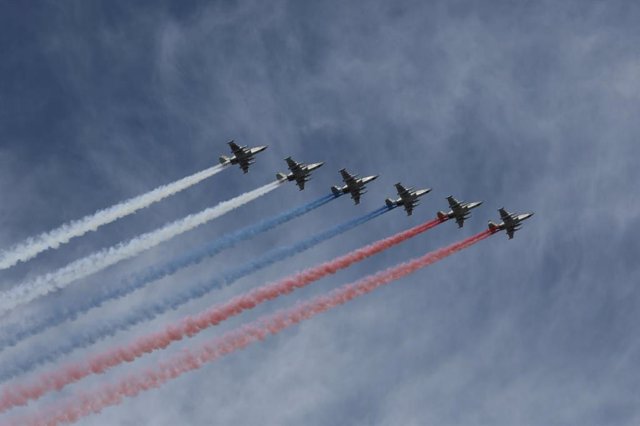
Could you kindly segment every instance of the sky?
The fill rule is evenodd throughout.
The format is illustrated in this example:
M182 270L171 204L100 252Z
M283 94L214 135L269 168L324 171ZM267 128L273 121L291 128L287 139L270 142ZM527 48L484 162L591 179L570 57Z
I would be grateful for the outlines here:
M485 201L460 231L452 222L291 295L277 299L201 335L50 396L16 413L25 413L147 367L184 348L193 347L233 327L481 231L503 206L513 212L536 212L512 241L501 233L439 263L176 380L79 422L83 425L193 424L290 425L640 425L640 334L639 256L640 106L640 4L632 1L324 1L52 1L1 3L0 24L0 249L215 164L230 138L247 145L269 145L246 176L237 169L226 170L188 190L0 274L1 290L273 180L289 154L303 162L326 161L302 193L291 183L232 213L25 307L31 315L76 302L102 286L212 240L226 232L327 194L342 167L364 175L380 173L358 207L345 197L185 271L0 354L2 364L67 339L154 299L243 263L273 247L282 246L381 206L396 182L433 189L410 218L398 209L328 242L157 319L71 355L74 360L121 343L245 291L430 219L447 206L445 196Z

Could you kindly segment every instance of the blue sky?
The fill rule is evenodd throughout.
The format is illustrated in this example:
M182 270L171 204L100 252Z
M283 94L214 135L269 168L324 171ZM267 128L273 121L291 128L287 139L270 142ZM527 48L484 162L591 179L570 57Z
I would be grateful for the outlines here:
M491 2L452 1L292 2L175 1L131 2L3 2L0 22L0 240L3 247L212 165L231 137L244 144L270 146L248 175L230 169L187 191L1 274L3 288L211 205L273 179L288 154L306 162L327 161L304 193L289 185L229 215L32 305L31 313L76 300L99 286L263 217L320 196L339 180L338 168L346 167L363 174L381 173L359 207L344 198L125 300L1 354L2 363L95 325L175 288L205 278L277 245L283 245L379 206L397 182L434 188L410 219L397 210L287 262L71 357L78 359L248 289L426 220L446 206L445 196L485 200L462 231L449 223L392 250L173 348L72 387L76 392L150 365L181 348L194 345L242 322L480 231L500 208L537 212L511 242L502 234L427 269L146 394L83 420L80 424L403 425L628 425L640 423L638 313L640 199L637 192L640 124L640 5L633 1ZM53 402L64 394L45 398L38 406Z

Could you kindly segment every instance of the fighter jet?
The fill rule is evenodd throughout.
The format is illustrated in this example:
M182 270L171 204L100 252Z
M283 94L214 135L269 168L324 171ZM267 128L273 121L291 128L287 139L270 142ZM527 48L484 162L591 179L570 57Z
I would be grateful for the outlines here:
M254 156L259 153L265 150L268 146L260 146L249 148L246 146L239 146L232 140L228 142L233 154L233 157L220 156L219 159L220 164L224 165L233 164L238 164L245 174L247 173L250 165L255 163Z
M398 199L394 200L388 198L385 200L387 207L391 208L399 206L404 206L407 215L412 215L413 210L419 203L418 198L431 191L431 188L416 190L412 187L407 189L400 183L396 183L395 186L397 190L399 197Z
M507 212L504 208L500 208L499 211L502 221L500 224L496 224L490 221L488 226L491 231L496 232L500 230L506 230L509 239L513 238L515 232L522 227L521 222L531 217L534 213L527 213L518 215Z
M295 180L300 190L303 190L306 182L310 180L310 175L312 171L322 166L325 162L315 163L307 165L303 163L299 163L294 160L290 157L286 157L285 160L291 173L287 174L281 173L277 173L276 177L280 181L288 180L289 181L293 181Z
M442 211L438 211L437 215L439 219L443 220L448 219L455 219L457 224L459 228L462 228L466 219L470 216L470 210L471 210L481 205L482 203L481 201L477 202L461 202L457 200L452 196L448 196L447 199L449 203L451 210L447 213Z
M344 167L340 172L345 185L341 187L336 186L332 186L331 189L333 193L336 197L342 194L350 193L353 200L356 205L360 202L361 195L367 192L365 189L366 184L376 179L379 175L368 176L363 178L359 178L358 175L351 175Z

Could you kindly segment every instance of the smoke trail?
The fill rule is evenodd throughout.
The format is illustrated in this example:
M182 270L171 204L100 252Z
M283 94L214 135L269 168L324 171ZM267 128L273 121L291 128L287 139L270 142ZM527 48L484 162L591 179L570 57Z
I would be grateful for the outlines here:
M12 366L2 365L3 369L0 375L0 380L3 381L28 372L42 364L53 361L75 350L89 346L105 338L143 322L149 321L166 312L177 308L193 300L200 298L213 290L230 284L261 269L299 253L358 226L390 210L385 206L366 214L338 225L290 246L273 249L251 262L225 273L219 278L199 283L194 287L176 295L170 296L164 300L151 305L133 310L129 313L99 327L92 328L83 334L72 338L64 345L23 356Z
M98 227L112 222L128 215L188 188L214 175L223 170L223 166L217 165L174 182L157 188L151 191L102 210L78 220L63 225L58 228L26 240L0 253L0 270L9 268L20 262L27 261L42 252L52 248L57 248L62 244L67 243L70 239L81 236L90 231L96 231Z
M0 340L0 351L21 341L58 325L68 320L72 320L94 308L101 307L106 301L122 298L154 281L170 275L181 269L198 263L208 257L212 257L224 250L233 246L240 241L246 240L260 233L265 232L313 210L337 198L334 194L329 194L316 200L277 215L223 236L210 243L189 252L164 264L151 267L144 272L127 278L116 288L105 286L100 288L101 293L91 296L71 306L58 308L47 316L26 318L17 323L3 326L4 335Z
M102 354L90 357L87 361L66 366L53 373L45 373L30 384L11 384L0 395L0 413L14 406L26 404L30 400L39 398L47 392L60 389L91 374L100 374L108 369L125 362L131 362L147 353L165 348L173 342L192 336L260 304L308 285L320 279L401 243L426 231L445 221L441 219L435 219L387 238L375 242L346 254L273 283L265 285L238 296L225 303L213 307L196 316L189 316L159 332L138 338L130 344L109 350Z
M197 227L276 189L282 183L278 182L272 182L217 205L168 224L154 231L138 236L127 242L105 249L73 262L55 272L49 273L17 286L0 295L0 314L26 303L55 290L61 289L73 281L86 277L116 263L136 255L174 237Z
M87 415L99 412L106 407L119 404L126 397L133 397L144 391L159 387L170 380L245 347L252 343L262 340L287 328L354 299L423 268L489 237L494 232L487 230L476 235L451 245L369 276L306 302L296 304L293 308L281 310L272 315L264 317L221 336L195 350L186 350L153 368L138 374L132 374L111 385L105 385L90 393L84 392L78 396L33 416L14 420L15 424L52 425L74 422Z

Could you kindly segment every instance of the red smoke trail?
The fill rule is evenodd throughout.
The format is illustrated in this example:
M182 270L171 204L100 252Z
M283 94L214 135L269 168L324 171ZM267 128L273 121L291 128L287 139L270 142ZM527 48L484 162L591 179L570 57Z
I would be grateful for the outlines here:
M225 320L257 305L293 291L297 288L301 288L327 276L420 234L442 223L444 219L435 219L366 246L347 254L283 279L274 283L268 284L233 298L227 302L213 307L197 315L184 318L175 325L169 325L162 331L142 337L124 346L112 349L83 361L63 367L51 373L45 373L29 384L12 383L0 396L0 412L39 398L47 392L61 389L67 385L80 380L92 374L100 374L108 369L125 362L130 362L147 353L167 347L173 342L188 336L192 336L207 328L218 324Z
M454 244L364 278L354 283L345 285L322 296L316 297L306 302L296 304L293 308L282 310L227 333L194 351L185 351L152 369L136 375L131 375L112 385L106 385L93 392L88 392L30 418L16 419L16 425L56 425L62 423L73 422L92 413L97 413L109 406L119 404L126 397L133 397L146 390L156 388L168 381L185 373L196 369L223 356L241 349L256 341L262 340L289 327L374 290L381 286L403 277L485 239L494 233L490 229Z

